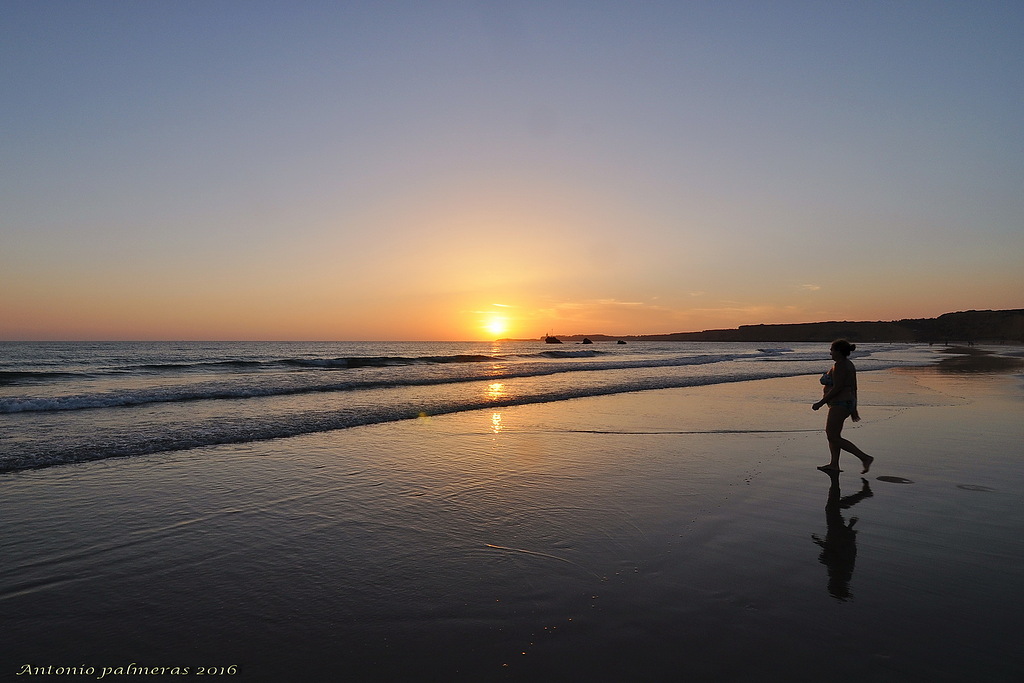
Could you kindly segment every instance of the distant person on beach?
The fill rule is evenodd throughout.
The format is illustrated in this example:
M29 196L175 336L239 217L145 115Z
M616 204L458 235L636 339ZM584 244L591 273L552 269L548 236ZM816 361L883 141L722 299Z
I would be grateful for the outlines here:
M829 408L826 423L826 432L831 458L830 463L818 468L827 472L839 472L839 458L842 450L852 453L858 457L863 464L862 474L868 472L874 459L859 449L856 445L842 437L842 428L847 417L851 417L855 423L861 419L857 410L857 390L856 369L848 357L856 346L843 338L833 342L830 349L830 355L834 362L833 367L821 377L821 382L824 386L822 399L811 406L816 411L827 404Z

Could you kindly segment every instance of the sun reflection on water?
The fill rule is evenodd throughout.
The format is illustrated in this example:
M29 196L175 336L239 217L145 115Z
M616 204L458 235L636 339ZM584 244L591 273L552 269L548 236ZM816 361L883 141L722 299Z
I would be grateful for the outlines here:
M498 377L502 376L506 372L507 366L506 364L498 363L493 363L487 371L491 376Z
M505 391L505 387L503 383L493 383L488 386L487 397L488 399L497 400L503 398L507 395Z
M497 434L503 430L502 417L501 413L496 412L492 413L491 420L491 432Z

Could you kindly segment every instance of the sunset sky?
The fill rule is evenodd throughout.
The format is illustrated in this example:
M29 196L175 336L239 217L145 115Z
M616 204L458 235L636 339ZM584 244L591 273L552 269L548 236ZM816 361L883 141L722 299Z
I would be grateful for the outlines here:
M1012 1L728 1L261 1L70 2L3 0L0 17L0 339L213 339L464 340L579 333L646 334L768 323L930 317L954 310L1024 308L1024 3Z

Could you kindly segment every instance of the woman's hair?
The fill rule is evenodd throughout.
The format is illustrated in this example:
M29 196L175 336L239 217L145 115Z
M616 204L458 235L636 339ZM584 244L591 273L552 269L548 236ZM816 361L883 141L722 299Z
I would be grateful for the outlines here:
M844 356L849 356L855 349L857 346L844 339L838 339L831 343L831 347L839 351Z

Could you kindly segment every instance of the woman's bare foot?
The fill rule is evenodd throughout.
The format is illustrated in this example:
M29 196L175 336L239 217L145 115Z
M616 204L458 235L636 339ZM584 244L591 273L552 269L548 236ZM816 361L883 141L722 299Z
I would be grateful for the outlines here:
M843 471L837 466L826 465L822 466L819 466L817 469L827 473L835 472L837 473Z
M872 456L866 456L861 460L864 464L864 469L862 470L862 474L867 473L870 469L874 459Z

